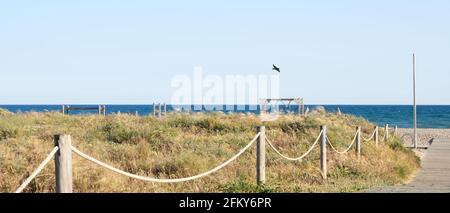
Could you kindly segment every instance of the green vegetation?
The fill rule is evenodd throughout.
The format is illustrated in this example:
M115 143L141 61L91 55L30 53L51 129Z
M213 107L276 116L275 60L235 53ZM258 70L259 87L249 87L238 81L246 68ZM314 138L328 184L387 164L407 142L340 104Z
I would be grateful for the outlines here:
M211 113L207 114L170 114L166 117L159 119L151 117L138 117L127 115L100 116L96 115L69 116L54 112L40 113L35 112L14 114L0 109L0 192L13 192L37 166L53 147L53 134L71 134L73 141L73 145L82 151L102 161L129 172L151 177L170 178L191 176L208 170L227 160L247 144L255 135L257 126L266 125L267 136L283 154L294 157L300 156L307 150L318 135L320 125L327 125L329 139L341 150L348 146L354 136L356 125L362 126L363 136L368 138L373 130L373 126L365 120L347 115L340 115L318 111L312 112L307 118L290 115L282 116L277 120L262 123L256 115ZM283 160L267 146L266 184L259 186L255 184L255 145L235 161L223 169L204 178L188 182L169 184L150 183L131 179L111 172L73 155L74 192L352 192L376 186L391 185L406 181L419 165L419 159L409 150L404 148L397 138L376 147L373 141L362 143L362 158L358 161L353 150L345 155L338 155L328 151L329 179L323 181L319 168L319 148L314 149L307 158L300 162L288 162ZM54 192L54 166L51 162L27 188L25 192Z

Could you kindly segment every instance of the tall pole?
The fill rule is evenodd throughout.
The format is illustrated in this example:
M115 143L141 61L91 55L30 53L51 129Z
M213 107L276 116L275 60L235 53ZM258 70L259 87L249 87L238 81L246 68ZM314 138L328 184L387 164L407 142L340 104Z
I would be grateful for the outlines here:
M414 148L417 148L417 114L416 97L416 63L415 54L413 54L413 97L413 117L414 135Z

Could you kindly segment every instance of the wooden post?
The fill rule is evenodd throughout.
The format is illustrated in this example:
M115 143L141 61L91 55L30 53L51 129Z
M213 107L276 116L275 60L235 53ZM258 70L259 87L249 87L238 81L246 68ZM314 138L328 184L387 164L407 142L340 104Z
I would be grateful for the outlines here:
M301 111L302 109L302 115L305 116L306 115L305 110L304 104L302 101Z
M385 124L385 138L384 138L386 142L389 138L389 124Z
M260 113L261 115L265 114L266 107L265 109L265 107L266 101L262 99L260 101Z
M65 105L62 105L62 114L64 115L66 110L65 107Z
M55 156L55 167L56 189L56 193L72 193L72 160L71 139L71 135L55 135L54 140L55 146L59 146L59 150Z
M324 179L327 179L327 160L326 151L327 153L326 144L327 140L326 131L326 126L321 126L321 131L323 131L322 133L320 147L320 164L322 175Z
M102 106L100 105L98 105L98 114L101 115L102 113Z
M305 116L306 115L305 111L305 107L304 100L305 99L301 98L301 105L302 115Z
M103 115L106 116L106 105L103 105Z
M379 139L379 130L378 126L375 126L375 130L373 131L375 131L375 135L374 138L376 147L378 147Z
M158 106L158 117L160 118L161 117L162 109L161 103L159 103Z
M139 115L138 111L135 111L135 116L138 117Z
M356 144L356 150L358 159L360 159L361 151L361 127L359 126L357 127L356 128L357 133Z
M256 153L256 178L257 184L263 184L265 181L265 126L261 126L257 129L260 134L260 135L257 142Z
M397 137L398 135L398 128L397 124L394 128L394 136Z
M153 104L153 116L157 117L156 116L156 106L154 102Z
M164 103L164 116L168 115L167 114L167 105L168 104Z

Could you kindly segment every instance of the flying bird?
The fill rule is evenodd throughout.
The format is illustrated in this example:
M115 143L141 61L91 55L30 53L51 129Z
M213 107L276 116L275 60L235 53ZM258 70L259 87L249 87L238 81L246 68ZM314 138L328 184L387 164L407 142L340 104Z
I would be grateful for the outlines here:
M280 69L276 66L273 64L273 66L272 70L279 72L280 72Z

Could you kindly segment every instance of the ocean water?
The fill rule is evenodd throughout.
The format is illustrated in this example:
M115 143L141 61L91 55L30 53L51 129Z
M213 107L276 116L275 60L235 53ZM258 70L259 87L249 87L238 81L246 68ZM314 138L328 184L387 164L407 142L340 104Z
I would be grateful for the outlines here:
M342 113L351 114L362 118L381 126L388 122L391 125L396 125L401 128L411 128L413 125L413 110L412 106L398 105L322 105L328 112L336 112L339 108ZM450 128L450 106L436 105L431 106L423 105L419 105L417 109L417 123L419 128ZM167 105L167 111L194 111L198 112L203 111L209 112L214 111L222 111L226 113L240 112L246 112L259 114L259 106L240 105L228 106L177 106ZM126 113L135 114L136 112L141 116L148 115L153 113L153 105L106 105L106 114L117 113ZM62 109L61 105L0 105L0 107L16 113L19 112L27 112L34 111L38 112L51 111L58 111ZM93 110L91 111L70 111L71 114L97 113ZM288 108L282 105L278 107L280 112L287 112ZM97 107L94 105L70 105L73 107ZM288 109L293 112L297 112L298 108L295 104ZM314 109L317 105L305 105L305 108ZM274 110L269 107L268 110Z

